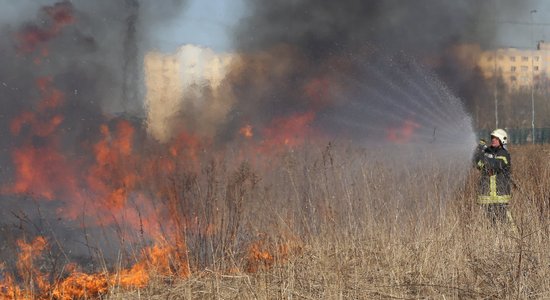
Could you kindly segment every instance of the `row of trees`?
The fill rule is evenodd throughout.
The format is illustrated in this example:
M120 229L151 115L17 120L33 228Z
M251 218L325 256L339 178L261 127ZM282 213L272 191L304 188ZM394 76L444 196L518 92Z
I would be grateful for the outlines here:
M482 78L481 74L476 70L471 78L461 88L461 93L466 105L472 116L475 127L479 129L490 129L495 127L498 123L498 127L507 128L531 128L532 124L533 112L532 108L534 103L534 119L536 128L550 128L550 79L547 77L540 78L533 89L529 86L525 87L513 88L505 84L505 81L500 77L495 80L487 79ZM496 119L498 115L498 122Z
M550 128L550 78L544 75L539 78L535 78L536 85L532 92L530 86L521 88L508 86L503 78L503 74L499 74L497 78L486 78L477 62L482 49L477 46L472 47L467 45L454 46L450 48L442 54L434 70L453 92L462 99L468 112L472 117L475 128L479 130L493 130L497 123L499 127L505 128L530 129L532 120L532 98L535 106L535 128ZM496 121L495 106L498 113L498 122Z
M498 117L498 126L509 128L531 128L533 115L533 103L534 105L534 122L536 128L543 128L550 127L550 94L543 92L534 92L532 96L530 89L522 89L515 91L497 91L496 98L493 94L482 101L477 102L470 108L472 115L475 127L481 129L487 129L495 127L497 123L496 117Z

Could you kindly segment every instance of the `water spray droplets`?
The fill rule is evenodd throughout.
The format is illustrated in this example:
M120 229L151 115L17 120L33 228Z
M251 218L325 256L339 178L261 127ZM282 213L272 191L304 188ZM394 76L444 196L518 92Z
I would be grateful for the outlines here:
M444 178L453 178L444 182L444 191L449 191L457 187L464 179L470 167L472 150L475 144L475 135L470 117L465 110L461 101L431 72L409 57L388 58L381 54L364 58L354 57L352 67L336 73L335 78L343 88L331 91L336 103L342 103L323 117L322 122L333 131L335 136L344 137L371 150L371 159L382 162L388 169L395 170L395 180L431 170L439 170Z
M364 61L358 58L354 58L353 72L345 72L339 73L335 76L345 88L334 92L332 96L345 105L335 108L335 112L326 118L332 128L340 134L362 142L366 145L378 144L382 141L391 142L397 137L399 143L413 143L418 145L438 143L463 144L467 144L470 148L475 140L470 118L465 111L460 99L453 95L435 75L410 58L370 58Z

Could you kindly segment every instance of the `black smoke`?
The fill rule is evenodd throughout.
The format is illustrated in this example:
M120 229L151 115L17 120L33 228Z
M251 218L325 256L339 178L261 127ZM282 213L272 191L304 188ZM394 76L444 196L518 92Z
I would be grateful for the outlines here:
M186 0L155 1L154 6L150 1L110 0L95 1L25 1L5 3L0 28L3 38L0 42L0 106L2 110L0 118L2 148L4 163L16 138L9 131L9 123L24 111L37 111L36 105L41 101L36 82L41 77L52 77L52 87L61 91L65 98L64 104L54 111L64 116L64 120L60 127L69 139L65 144L69 148L80 144L73 138L88 139L96 133L101 122L120 114L143 117L143 82L142 67L143 55L152 48L152 34L166 21L185 8ZM69 17L73 20L62 26L56 25L56 18ZM28 41L24 39L25 34L39 36ZM58 15L51 15L57 9Z
M438 75L451 90L467 104L469 110L474 102L484 98L487 87L477 71L449 54L454 46L465 44L477 44L484 48L491 48L498 33L498 15L493 1L450 1L428 0L410 1L388 0L354 0L332 1L296 0L266 1L248 0L249 16L239 23L234 40L239 53L245 53L244 58L230 74L229 78L237 103L230 115L228 127L232 133L243 118L261 124L275 116L310 108L310 96L304 95L303 90L313 80L324 78L334 83L334 77L340 77L341 72L353 74L354 66L369 64L374 60L387 60L387 66L395 56L410 57ZM512 11L520 5L510 1L498 2L500 12ZM346 83L335 83L340 87Z
M382 46L387 50L401 50L416 54L431 54L438 52L451 41L458 42L472 41L490 43L496 29L489 23L480 21L494 17L491 3L468 0L459 2L430 0L412 1L391 0L387 1L367 1L351 0L334 2L330 1L321 2L308 0L267 2L253 0L248 2L252 8L252 15L243 22L236 39L241 51L251 51L268 48L280 43L288 43L300 48L312 59L321 59L326 56L353 49L366 43L370 43Z
M4 5L12 15L4 17L0 24L3 35L0 57L3 67L0 75L4 83L3 89L7 92L6 85L15 88L19 86L32 86L32 74L42 74L55 77L76 73L86 78L77 80L83 85L91 87L88 92L75 97L74 101L87 102L93 101L101 107L101 113L116 113L128 111L139 113L142 108L141 94L144 88L140 87L142 59L143 55L152 48L152 36L164 22L173 17L185 7L186 0L175 0L155 1L154 6L150 1L128 0L119 0L113 1L101 0L99 1L25 1L9 3ZM42 43L42 47L47 47L49 53L38 66L32 62L39 55L38 50L24 54L18 53L19 43L16 36L26 28L43 28L53 21L46 11L54 6L69 6L75 20L54 36ZM13 98L2 97L2 103L11 102ZM21 99L18 103L26 101Z

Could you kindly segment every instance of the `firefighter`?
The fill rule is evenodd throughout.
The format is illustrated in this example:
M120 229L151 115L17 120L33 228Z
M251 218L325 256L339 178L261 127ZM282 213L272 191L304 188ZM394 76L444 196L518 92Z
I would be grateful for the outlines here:
M511 157L507 149L507 145L508 137L506 131L502 129L496 129L491 134L491 138L490 145L487 145L485 141L481 139L474 156L474 164L481 173L478 201L487 214L490 220L494 223L498 221L503 222L509 221L513 223L510 212L508 210L508 205L511 198Z

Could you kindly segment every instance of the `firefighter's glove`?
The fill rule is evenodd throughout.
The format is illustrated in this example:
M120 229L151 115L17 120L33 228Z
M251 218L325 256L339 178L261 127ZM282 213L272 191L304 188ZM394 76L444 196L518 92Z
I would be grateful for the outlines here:
M478 148L477 146L479 152L485 152L485 151L488 147L486 141L483 139L481 139L478 144Z

